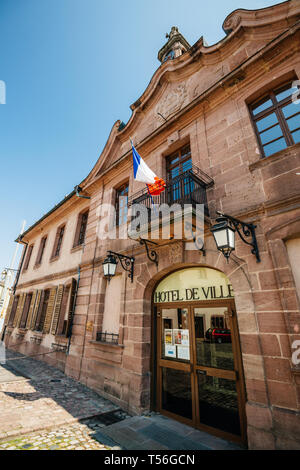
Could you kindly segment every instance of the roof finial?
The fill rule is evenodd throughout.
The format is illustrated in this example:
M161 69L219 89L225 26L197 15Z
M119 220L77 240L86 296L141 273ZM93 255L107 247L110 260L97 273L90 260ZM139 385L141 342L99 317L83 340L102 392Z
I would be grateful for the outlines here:
M178 26L172 26L170 33L166 33L167 42L159 52L158 55L158 59L162 62L168 59L173 59L181 55L189 49L190 47L189 43L185 39L179 31Z

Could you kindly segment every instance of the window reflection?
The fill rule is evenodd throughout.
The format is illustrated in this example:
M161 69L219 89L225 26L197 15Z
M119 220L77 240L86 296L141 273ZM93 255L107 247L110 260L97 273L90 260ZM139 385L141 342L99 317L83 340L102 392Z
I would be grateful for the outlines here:
M270 129L262 132L261 135L261 140L263 144L269 143L271 141L283 135L280 127L278 124Z
M287 118L299 112L300 110L300 104L297 104L293 102L289 104L288 105L283 107L282 110L285 117ZM299 116L298 114L298 119L300 119Z
M201 366L211 367L229 370L234 370L234 362L233 358L231 334L227 307L221 307L219 308L194 308L195 335L196 339L196 346L197 364Z
M253 107L253 114L256 115L262 111L267 109L268 108L272 106L272 104L273 104L271 99L266 99L263 103Z
M262 119L257 122L257 127L260 132L278 123L278 119L275 113L273 113L269 115Z
M236 435L240 435L240 427L236 386L235 381L214 377L202 375L198 371L198 390L200 414L200 421L204 424Z
M283 91L278 90L280 91L275 92L276 98L277 101L279 102L286 98L287 97L291 96L293 93L297 92L297 87L292 88L292 87L289 88Z
M266 156L268 156L283 149L287 147L287 145L284 138L282 138L280 139L275 141L271 143L264 146L265 157Z
M300 141L300 130L296 130L298 131L292 133L293 138L295 143L299 143Z
M297 116L292 117L287 120L287 124L288 124L290 130L292 131L296 129L300 128L300 115L295 115Z
M185 372L178 370L166 368L162 368L162 407L163 409L192 420L192 402L191 379L190 373Z
M292 95L297 92L297 87L292 88L292 83L289 83L276 90L270 91L268 96L261 100L250 106L253 120L256 126L263 156L267 157L286 148L299 142L300 120L300 104L293 101Z

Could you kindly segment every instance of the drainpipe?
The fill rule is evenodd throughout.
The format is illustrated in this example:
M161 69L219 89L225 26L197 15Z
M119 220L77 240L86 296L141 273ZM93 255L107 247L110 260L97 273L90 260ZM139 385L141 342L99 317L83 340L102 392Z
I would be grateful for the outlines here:
M70 330L66 355L70 354L69 353L71 341L73 322L74 314L75 312L76 302L78 290L80 278L80 266L78 266L78 276L76 289L74 297L71 319L70 324ZM80 195L80 192L82 192L82 188L78 185L77 184L74 188L77 197L83 198L86 199L92 199L88 196Z
M66 355L70 354L69 353L70 346L72 333L73 321L75 311L76 303L77 296L80 278L80 266L78 266L78 276L75 294L74 297L72 311L69 330L68 346L67 348Z
M76 185L74 189L76 192L76 196L81 198L90 199L92 199L88 196L81 195L78 193L82 192L82 188L78 185Z
M19 269L18 269L15 281L12 292L14 296L18 284L20 273L23 266L23 264L27 250L28 246L28 243L24 241L20 238L16 240L18 241L17 242L22 244L25 245L25 249L24 249L20 265Z

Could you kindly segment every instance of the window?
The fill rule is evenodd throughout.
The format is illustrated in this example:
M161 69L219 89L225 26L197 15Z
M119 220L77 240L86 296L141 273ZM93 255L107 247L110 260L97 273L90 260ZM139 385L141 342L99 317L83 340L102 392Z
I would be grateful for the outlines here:
M68 312L69 298L70 290L71 286L69 284L64 290L59 316L58 324L56 332L56 335L66 335L68 319Z
M189 170L192 168L192 163L190 145L187 145L178 151L167 158L167 169L168 179L172 179Z
M29 311L30 306L32 298L32 293L28 293L30 294L26 294L26 298L22 314L20 324L20 328L25 328Z
M35 324L35 331L42 331L43 329L45 319L47 310L50 293L50 289L43 291L41 301L39 307Z
M10 315L8 323L9 326L12 326L13 324L16 313L17 308L19 300L19 296L16 296L14 299L11 312Z
M163 61L164 62L165 62L170 59L172 59L170 60L174 59L175 55L174 50L171 50L165 57Z
M224 317L222 316L212 316L211 319L211 327L214 328L223 328L225 327L224 322Z
M292 83L289 83L271 92L266 96L250 106L251 115L254 123L257 136L259 141L263 156L267 157L283 149L300 142L300 103L297 104L292 101L292 94L296 92L298 88L292 88Z
M62 243L65 229L65 226L61 226L63 227L59 227L56 234L55 241L53 249L53 251L51 259L55 258L59 256Z
M40 244L38 255L36 261L36 266L40 265L41 264L44 252L47 239L47 237L43 237Z
M191 154L190 145L186 145L181 149L167 158L167 179L172 181L171 189L169 191L168 198L170 203L175 203L181 200L185 196L191 194L194 190L194 182L190 180L190 178L181 177L179 176L187 172L192 169L192 161Z
M128 183L126 183L116 190L116 225L119 226L126 223L127 222L128 204L128 197L129 187Z
M24 265L23 270L23 272L27 270L29 265L33 249L34 245L30 245L28 248L28 250Z
M78 220L75 239L74 243L74 247L79 246L84 244L87 225L88 216L89 210L85 212L80 214Z

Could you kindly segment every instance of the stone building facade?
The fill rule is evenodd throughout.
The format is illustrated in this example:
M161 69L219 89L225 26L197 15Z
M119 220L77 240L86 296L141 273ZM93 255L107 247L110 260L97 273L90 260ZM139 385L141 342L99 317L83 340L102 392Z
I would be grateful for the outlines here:
M300 3L292 0L259 10L235 10L224 20L225 37L215 45L205 46L202 36L192 47L174 27L159 55L161 62L143 95L131 106L132 115L127 124L116 122L97 164L75 190L16 240L24 244L24 254L14 298L11 302L3 334L7 345L25 354L45 353L43 359L134 414L153 409L210 432L244 442L252 449L300 449L300 373L295 346L300 339L300 194L299 190L300 132L300 102L294 99L300 74ZM202 188L202 201L205 206L204 251L187 249L188 241L184 239L157 239L149 246L157 253L157 264L147 256L146 246L133 238L99 239L103 204L117 205L119 235L129 219L125 201L149 201L144 185L134 181L130 137L148 166L166 181L169 198L180 202L186 195L192 204L195 188ZM236 248L227 261L217 248L210 230L218 211L254 224L260 256L260 263L236 233ZM116 274L108 283L101 266L109 250L134 258L133 281L119 263ZM185 189L185 181L191 181L190 190ZM184 299L182 292L194 294Z

